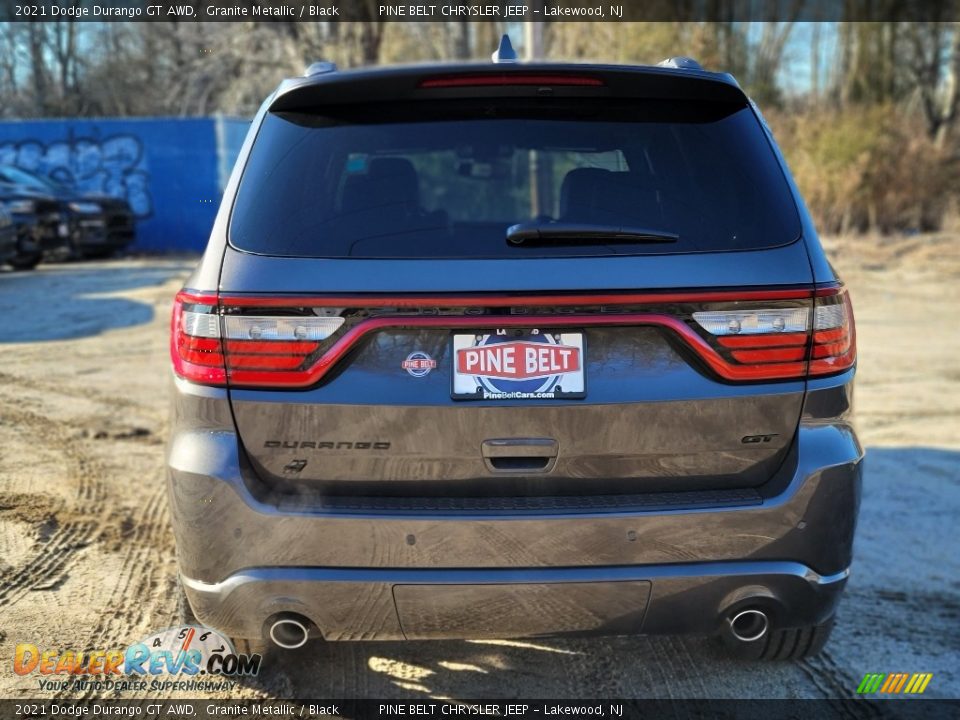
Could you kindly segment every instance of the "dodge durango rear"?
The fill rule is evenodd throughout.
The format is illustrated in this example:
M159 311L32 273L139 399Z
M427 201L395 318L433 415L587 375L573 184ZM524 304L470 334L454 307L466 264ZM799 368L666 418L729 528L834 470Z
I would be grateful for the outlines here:
M863 454L850 422L856 341L851 299L828 261L763 116L732 79L685 61L652 66L492 63L337 71L326 63L280 85L258 112L228 185L204 258L175 300L170 335L174 396L168 479L183 591L198 620L232 637L269 640L286 649L314 641L547 636L570 633L719 635L733 654L749 659L790 659L815 654L826 643L851 563Z

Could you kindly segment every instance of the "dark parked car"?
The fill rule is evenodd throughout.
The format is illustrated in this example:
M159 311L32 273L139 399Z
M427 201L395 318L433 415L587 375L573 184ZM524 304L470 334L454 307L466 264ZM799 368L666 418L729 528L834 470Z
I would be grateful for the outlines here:
M70 231L69 218L62 208L62 204L57 198L27 187L10 185L0 182L0 202L11 216L17 229L18 239L18 253L9 263L19 269L31 269L39 263L45 253L54 256L65 256L69 253L70 243Z
M135 219L132 209L126 200L99 194L77 192L44 176L9 165L0 165L0 183L10 187L23 188L46 194L58 201L60 210L67 224L70 247L74 253L83 257L106 257L129 246L135 239Z
M198 620L237 638L267 638L290 649L312 637L340 640L540 636L570 633L719 633L737 655L770 660L816 654L826 641L851 564L864 454L849 421L856 353L852 309L764 121L734 79L681 59L653 67L561 64L465 64L336 71L324 66L281 84L259 110L224 196L205 256L174 302L171 347L176 393L168 458L170 500L182 585Z
M18 229L11 216L0 203L0 265L5 264L12 260L16 259L18 252L17 239L18 241Z

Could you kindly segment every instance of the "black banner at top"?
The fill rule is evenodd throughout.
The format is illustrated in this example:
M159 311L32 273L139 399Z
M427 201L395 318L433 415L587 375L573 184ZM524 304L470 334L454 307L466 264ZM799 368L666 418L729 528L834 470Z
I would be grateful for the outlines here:
M444 22L459 21L482 22L565 22L708 21L895 22L960 20L960 0L846 0L645 0L428 0L424 2L387 0L0 0L0 21L39 22L71 20L85 22L160 22L177 21L228 22Z

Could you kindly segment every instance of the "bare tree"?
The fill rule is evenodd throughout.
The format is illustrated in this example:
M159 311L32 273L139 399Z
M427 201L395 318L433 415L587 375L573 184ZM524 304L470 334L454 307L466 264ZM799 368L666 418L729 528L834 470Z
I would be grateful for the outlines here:
M956 123L960 98L960 22L932 22L928 23L910 23L907 30L912 51L907 64L927 127L928 133L942 148Z

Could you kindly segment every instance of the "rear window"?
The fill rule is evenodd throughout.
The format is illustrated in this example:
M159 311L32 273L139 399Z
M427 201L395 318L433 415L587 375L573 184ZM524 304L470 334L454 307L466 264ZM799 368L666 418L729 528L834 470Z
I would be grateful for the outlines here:
M315 112L271 113L266 116L247 163L232 212L229 241L240 250L270 255L341 258L491 258L719 251L763 248L786 244L800 236L799 218L788 185L755 116L746 105L684 101L582 102L575 106L562 103L496 100L353 106ZM506 241L507 229L521 222L545 227L575 224L636 228L679 236L671 243L588 239L520 246Z

